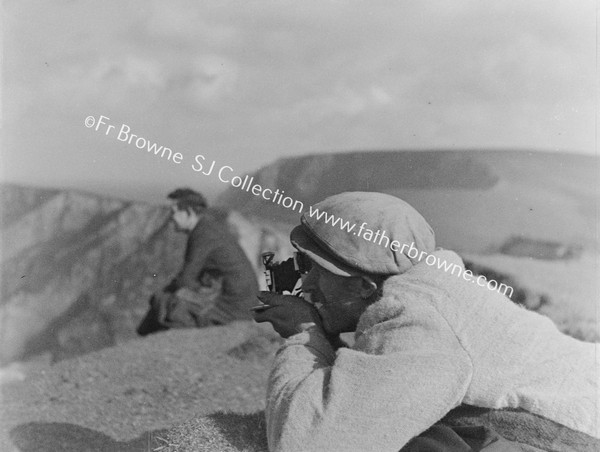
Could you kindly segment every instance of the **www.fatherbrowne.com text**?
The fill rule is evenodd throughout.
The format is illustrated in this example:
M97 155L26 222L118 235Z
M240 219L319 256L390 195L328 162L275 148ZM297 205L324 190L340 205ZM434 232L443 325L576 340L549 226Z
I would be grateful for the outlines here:
M340 230L353 234L369 242L382 246L387 247L394 252L398 251L412 259L417 259L419 262L424 260L427 265L436 267L458 277L462 277L464 280L503 294L511 298L514 291L512 287L494 280L487 280L485 276L481 275L475 275L469 270L461 266L454 263L450 263L433 254L430 254L425 251L419 251L412 241L410 244L402 243L396 240L390 240L385 231L377 230L377 231L367 228L368 224L364 222L358 225L334 216L311 206L310 205L308 215L312 218L323 221L333 227L339 227Z

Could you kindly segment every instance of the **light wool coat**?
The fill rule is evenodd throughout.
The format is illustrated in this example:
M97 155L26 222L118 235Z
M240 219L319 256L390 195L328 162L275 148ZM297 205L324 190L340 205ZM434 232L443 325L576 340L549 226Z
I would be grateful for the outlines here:
M354 347L335 350L316 327L289 338L277 353L269 381L266 413L269 448L273 451L397 451L410 440L440 420L447 412L461 404L490 408L520 408L591 436L598 438L598 384L600 373L596 358L597 344L585 343L562 334L548 318L515 305L506 297L422 261L405 273L389 278L385 283L382 297L365 311L359 322ZM434 252L439 260L463 266L461 259L454 253L447 251Z

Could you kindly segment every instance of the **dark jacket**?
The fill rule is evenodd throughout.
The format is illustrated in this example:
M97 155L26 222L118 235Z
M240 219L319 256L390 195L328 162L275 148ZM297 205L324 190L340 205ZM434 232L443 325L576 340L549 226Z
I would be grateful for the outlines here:
M259 289L253 268L246 255L228 228L225 217L221 218L212 210L207 210L201 217L196 226L189 235L182 269L172 283L175 290L182 288L187 288L197 292L217 279L221 281L221 292L216 301L216 306L230 316L231 320L238 319L251 318L251 314L248 309L256 303L256 296Z

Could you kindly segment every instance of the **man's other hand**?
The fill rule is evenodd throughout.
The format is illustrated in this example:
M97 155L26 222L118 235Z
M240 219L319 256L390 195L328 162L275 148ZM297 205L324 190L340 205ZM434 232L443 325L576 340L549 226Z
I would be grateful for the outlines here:
M266 322L271 323L276 332L283 338L287 338L304 330L314 325L322 329L321 320L315 307L301 298L290 295L283 295L276 293L265 291L261 291L258 296L259 300L265 304L264 309L258 308L254 310L254 318L257 323Z

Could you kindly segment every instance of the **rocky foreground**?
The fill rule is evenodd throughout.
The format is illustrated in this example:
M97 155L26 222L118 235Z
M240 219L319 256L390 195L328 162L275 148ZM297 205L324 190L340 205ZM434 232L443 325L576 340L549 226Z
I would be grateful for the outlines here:
M0 451L94 451L211 450L260 450L265 445L264 428L248 428L262 421L266 379L272 357L280 341L275 333L250 322L239 322L223 327L169 331L42 368L23 382L6 383L2 388L2 416L0 434Z

